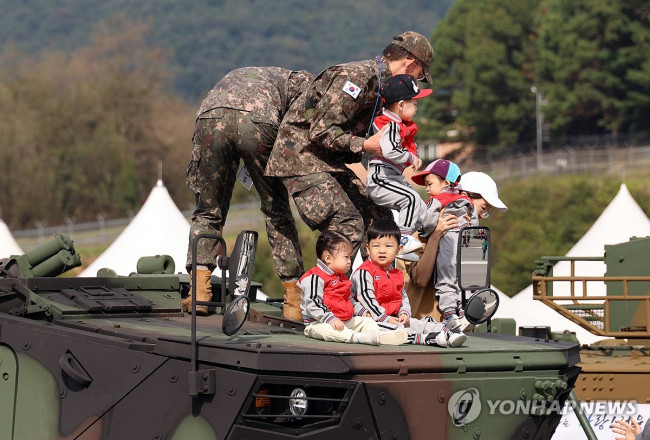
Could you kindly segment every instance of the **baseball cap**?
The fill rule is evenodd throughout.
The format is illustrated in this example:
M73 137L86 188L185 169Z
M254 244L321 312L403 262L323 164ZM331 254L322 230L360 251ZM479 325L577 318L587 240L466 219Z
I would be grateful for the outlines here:
M424 186L425 185L424 180L427 175L434 174L445 180L447 180L453 184L457 184L461 176L460 168L454 163L448 160L442 159L437 159L428 165L425 170L412 176L411 179L416 184Z
M482 172L471 171L463 175L462 181L458 187L459 191L465 191L478 194L495 209L500 212L504 212L508 210L508 207L499 199L497 186L494 180L488 175Z
M414 56L423 64L425 79L428 84L432 84L432 78L429 70L434 57L434 51L428 39L419 33L411 31L408 31L394 37L391 43L404 48Z
M389 104L402 100L419 99L429 95L434 91L431 89L424 89L420 90L414 77L409 74L398 74L389 78L381 87L381 94L384 104Z

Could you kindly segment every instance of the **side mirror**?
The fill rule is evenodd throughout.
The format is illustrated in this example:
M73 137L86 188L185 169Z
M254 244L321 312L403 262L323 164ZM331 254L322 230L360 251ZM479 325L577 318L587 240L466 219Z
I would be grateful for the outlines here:
M476 325L481 324L489 320L493 316L497 309L499 304L499 298L497 293L491 289L484 289L475 293L470 297L465 306L465 316L469 322Z
M238 236L232 253L229 262L228 270L229 272L228 278L230 295L234 298L241 296L247 296L250 289L250 284L252 280L255 266L255 258L258 235L257 231L242 231Z
M459 286L461 290L477 290L490 287L490 258L491 250L489 229L485 227L467 227L460 229L457 252L457 274Z
M246 320L249 312L250 302L247 296L243 295L235 298L228 307L222 321L222 332L228 336L234 335L242 326Z
M247 319L250 308L250 301L248 297L250 286L254 271L256 249L258 234L254 231L242 231L237 237L233 251L228 261L228 269L229 273L228 277L229 289L231 295L234 299L228 307L224 315L222 322L222 332L228 336L234 335L242 326Z

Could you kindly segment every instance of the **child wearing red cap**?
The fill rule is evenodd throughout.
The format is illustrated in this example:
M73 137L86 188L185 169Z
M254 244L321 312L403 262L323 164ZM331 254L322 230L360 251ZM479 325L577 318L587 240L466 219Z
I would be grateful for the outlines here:
M384 105L381 115L374 119L372 128L378 133L384 126L388 126L382 135L380 142L382 156L372 155L364 158L364 163L368 163L367 188L368 194L376 204L399 211L398 224L401 234L400 243L402 247L400 255L411 254L413 260L418 257L413 253L423 248L422 243L411 235L422 225L426 211L426 205L418 193L406 181L402 172L410 165L416 172L423 163L419 157L414 137L417 132L417 126L412 120L417 111L417 100L432 94L432 89L420 90L413 75L399 74L389 78L381 87L381 94Z

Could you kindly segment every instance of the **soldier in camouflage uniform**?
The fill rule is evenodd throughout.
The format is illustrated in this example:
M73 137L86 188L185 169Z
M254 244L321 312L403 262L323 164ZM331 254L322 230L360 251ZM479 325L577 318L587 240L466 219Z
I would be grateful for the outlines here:
M431 84L429 68L433 58L433 48L425 37L415 32L406 32L394 38L381 55L374 59L333 66L321 72L291 107L282 121L266 170L267 175L282 178L292 196L302 218L312 229L324 230L331 229L342 233L352 241L356 252L372 219L393 218L390 210L377 206L367 195L364 183L346 167L346 163L360 162L362 151L381 156L379 141L382 132L367 138L373 117L381 113L380 84L392 75L406 73Z
M221 79L202 102L197 114L192 144L191 160L187 172L187 187L195 194L196 208L193 212L187 261L187 271L191 269L191 240L201 233L220 233L225 223L240 161L242 158L261 200L261 210L265 220L268 237L277 273L283 282L295 287L295 281L304 271L296 226L292 215L286 188L278 178L264 177L264 171L282 119L287 110L314 77L306 71L293 71L277 67L247 67L234 70ZM197 244L197 300L210 302L211 296L210 276L215 267L216 258L221 252L216 241L204 239ZM191 297L183 301L184 310L191 311ZM207 314L207 306L197 306L197 313ZM298 304L296 318L302 319Z

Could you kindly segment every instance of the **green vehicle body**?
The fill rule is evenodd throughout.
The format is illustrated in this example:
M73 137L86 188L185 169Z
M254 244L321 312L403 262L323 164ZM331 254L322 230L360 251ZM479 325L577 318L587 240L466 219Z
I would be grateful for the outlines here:
M92 278L58 277L79 262L70 238L58 235L53 241L29 253L0 260L0 439L18 440L29 439L361 439L550 439L561 418L561 410L578 378L579 348L575 343L507 335L491 332L471 334L462 348L446 348L405 345L394 347L322 342L304 337L302 323L282 319L280 309L269 303L254 301L259 284L251 283L248 296L251 301L250 315L238 332L229 337L222 332L229 296L219 296L212 305L216 313L201 318L182 313L181 299L189 293L189 275L176 273L166 257L148 257L137 266L140 273L120 276L107 269ZM213 292L221 292L223 278L213 274Z
M632 237L629 241L605 246L603 257L569 257L545 256L536 262L536 269L533 275L533 298L539 300L562 315L596 335L609 338L590 345L581 345L581 376L576 384L575 395L582 401L635 401L639 403L650 403L647 391L650 387L650 270L647 265L650 260L650 237ZM581 262L601 261L605 266L605 274L586 276L576 269ZM570 271L559 276L553 272L555 264L562 261L568 262ZM547 329L549 338L560 339L563 335L554 334ZM568 340L571 335L564 335Z

